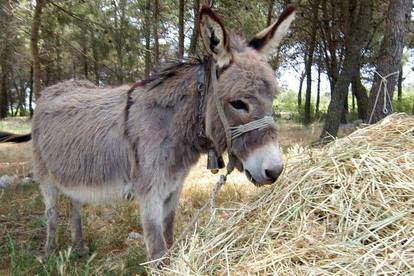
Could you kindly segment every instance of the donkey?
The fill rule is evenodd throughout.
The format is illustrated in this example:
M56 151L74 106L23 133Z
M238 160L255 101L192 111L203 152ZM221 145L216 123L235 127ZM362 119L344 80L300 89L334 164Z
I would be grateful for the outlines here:
M227 31L219 18L208 6L200 8L200 33L206 52L206 59L193 59L165 65L147 80L137 83L130 89L126 86L105 89L99 88L86 81L66 81L45 89L37 104L32 123L32 133L27 135L2 134L3 141L20 142L32 139L33 149L33 172L44 199L47 219L47 238L45 248L47 252L55 249L57 215L56 203L58 190L71 199L71 226L73 243L80 253L86 254L88 250L82 235L81 210L84 203L112 202L132 195L138 199L146 247L150 261L160 258L173 243L173 227L176 207L184 181L190 169L197 161L201 154L207 153L212 147L219 156L227 150L233 165L238 169L245 172L250 181L259 186L275 182L283 169L275 124L272 119L272 102L278 89L272 70L265 60L270 51L281 42L295 16L295 8L289 5L275 23L260 32L249 42ZM235 128L240 132L236 135L228 130Z

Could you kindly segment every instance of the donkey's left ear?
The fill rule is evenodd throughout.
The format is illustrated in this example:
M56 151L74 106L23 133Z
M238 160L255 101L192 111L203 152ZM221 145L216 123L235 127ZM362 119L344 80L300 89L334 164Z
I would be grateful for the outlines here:
M203 5L200 10L199 14L200 18L200 34L206 50L216 60L218 67L224 67L230 63L232 57L229 45L229 40L226 29L220 20L214 12L207 5Z
M255 49L262 54L266 55L274 48L276 48L287 33L290 25L295 17L296 11L296 7L290 4L282 13L279 17L277 21L271 25L255 35L255 37L249 42L249 46Z

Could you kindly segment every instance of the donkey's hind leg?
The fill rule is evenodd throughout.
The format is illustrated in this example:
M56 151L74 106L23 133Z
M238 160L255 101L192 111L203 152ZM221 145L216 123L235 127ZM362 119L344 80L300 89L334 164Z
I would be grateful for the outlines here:
M70 218L71 227L72 241L74 248L79 251L78 252L80 256L84 256L88 254L89 253L89 249L85 244L83 237L82 226L82 222L81 213L83 205L82 203L73 199L71 199L71 220Z
M39 185L42 193L45 206L45 212L47 219L47 237L45 247L46 254L50 253L56 249L56 238L57 218L58 214L56 204L58 193L56 186L52 182L47 182Z

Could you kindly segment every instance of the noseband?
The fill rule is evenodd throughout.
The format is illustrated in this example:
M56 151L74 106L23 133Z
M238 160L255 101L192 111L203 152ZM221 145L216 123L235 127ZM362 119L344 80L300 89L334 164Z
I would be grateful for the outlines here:
M217 77L216 64L213 62L211 62L210 71L213 101L214 101L218 114L223 126L225 132L226 140L226 146L229 158L229 163L227 167L228 172L230 172L234 169L231 160L233 156L232 149L233 140L245 133L258 129L261 129L273 126L276 126L273 117L269 116L265 116L259 119L250 122L245 124L234 126L230 126L230 125L224 112L224 108L220 102L216 87L217 85ZM208 157L208 167L213 173L217 172L219 168L223 168L224 164L221 157L217 157L216 150L209 150ZM198 89L202 86L199 82L201 78L199 73L197 89ZM205 92L203 91L201 95L204 99ZM214 157L218 160L209 160ZM207 90L209 86L205 86ZM199 110L199 114L203 111ZM212 164L217 164L216 167Z

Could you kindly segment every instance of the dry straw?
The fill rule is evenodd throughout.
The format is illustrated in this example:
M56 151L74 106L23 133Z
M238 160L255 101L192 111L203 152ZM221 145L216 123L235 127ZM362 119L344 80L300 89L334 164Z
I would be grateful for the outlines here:
M287 166L280 180L273 186L262 190L250 202L231 208L217 208L211 217L207 217L172 251L171 264L158 271L164 274L199 275L243 275L247 274L308 275L367 275L410 274L414 269L414 118L403 114L395 114L378 123L358 130L347 137L337 140L322 148L316 149L296 147L289 149L286 155Z

